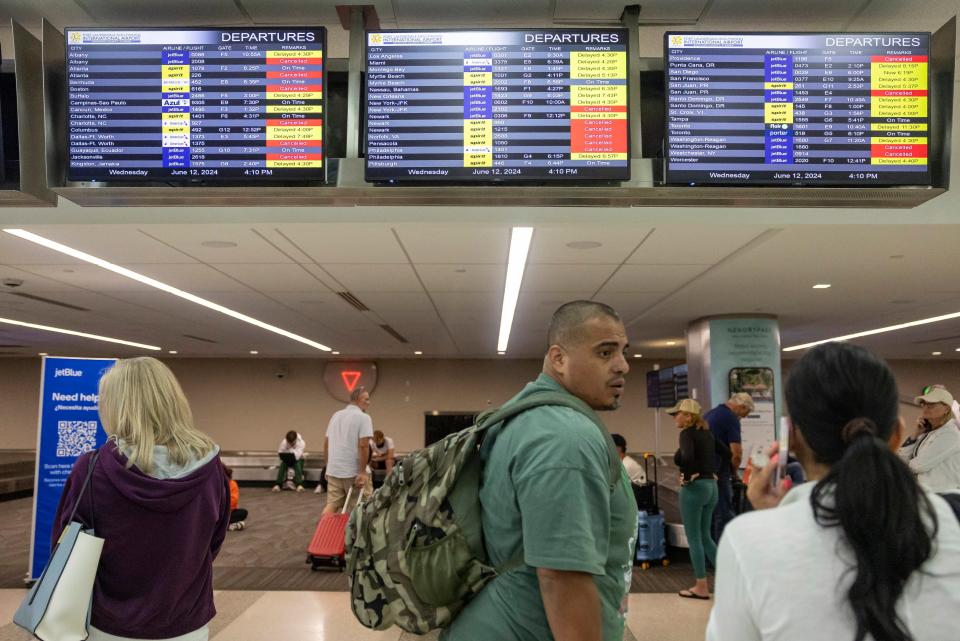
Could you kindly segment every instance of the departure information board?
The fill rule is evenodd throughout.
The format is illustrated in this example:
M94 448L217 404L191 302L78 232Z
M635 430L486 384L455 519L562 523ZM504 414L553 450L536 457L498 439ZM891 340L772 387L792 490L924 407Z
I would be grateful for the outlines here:
M929 33L843 34L809 33L720 34L665 33L667 121L666 146L666 183L674 184L921 185L930 184L928 157L929 117Z
M67 29L69 181L242 181L299 180L322 181L325 175L324 148L325 29L321 28L268 28L222 29Z
M369 32L366 44L366 179L372 181L457 181L629 179L629 154L627 64L627 31L611 29L579 30L517 30L485 31Z

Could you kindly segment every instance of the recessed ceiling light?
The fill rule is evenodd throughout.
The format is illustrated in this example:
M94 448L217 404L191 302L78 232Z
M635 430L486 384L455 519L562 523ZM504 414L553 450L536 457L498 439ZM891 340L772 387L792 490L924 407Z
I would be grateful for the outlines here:
M634 354L634 358L642 358L642 354Z
M252 355L257 355L259 352L256 350L251 350L248 352Z
M582 250L593 249L601 247L602 243L595 241L574 241L566 244L567 247L573 249Z
M170 350L169 349L168 354L174 355L178 354L178 351L176 350Z
M340 355L340 352L338 351L334 351L333 350L332 355Z
M676 345L676 341L667 341L667 345L669 346L673 346Z
M416 351L415 350L414 355L421 355L424 353L421 351Z
M230 241L225 241L210 240L201 242L201 245L208 248L222 249L229 248L233 248L238 246L238 244Z
M167 284L73 248L21 229L4 229L3 231L12 235L95 265L117 274L155 288L231 317L283 336L323 351L330 351L329 347L281 328L264 322L213 302Z
M942 352L938 351L934 351L931 353L933 356L937 356L942 355Z
M119 339L76 331L67 329L48 326L31 323L4 318L0 318L0 323L4 323L46 331L65 334L75 336L136 347L147 349L153 351L161 351L160 347L133 342Z
M812 289L827 289L831 287L831 284L825 283L820 283L813 285Z
M497 351L507 351L509 339L526 263L534 229L533 227L512 227L507 270L505 281L500 325L497 346Z
M956 350L954 351L960 352L960 348L956 348Z
M40 356L48 356L48 353L44 352L41 352L37 354ZM958 351L960 351L959 349Z
M960 318L960 312L932 317L885 327L829 338L784 348L782 351L787 352L799 350L830 342L839 342L862 337L919 326L927 324Z
M498 351L498 355L505 355L505 352L503 351ZM960 351L959 349L958 351Z

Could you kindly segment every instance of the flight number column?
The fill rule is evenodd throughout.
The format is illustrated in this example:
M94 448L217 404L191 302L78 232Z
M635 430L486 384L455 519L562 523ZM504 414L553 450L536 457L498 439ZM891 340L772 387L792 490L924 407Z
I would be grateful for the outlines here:
M467 168L488 168L493 166L493 60L490 52L466 52L464 58L464 68L463 79L464 85L463 166Z
M161 52L161 92L162 166L166 168L183 169L190 167L191 153L191 119L190 82L191 74L190 55L189 51L174 50Z
M789 55L769 54L764 56L764 161L770 164L794 164L794 90L793 57Z

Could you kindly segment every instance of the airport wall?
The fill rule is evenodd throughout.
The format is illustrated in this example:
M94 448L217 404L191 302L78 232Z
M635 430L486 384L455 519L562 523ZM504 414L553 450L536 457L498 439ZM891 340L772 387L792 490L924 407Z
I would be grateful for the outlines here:
M274 375L282 362L269 359L175 359L167 362L178 377L190 401L197 424L227 450L272 450L286 431L294 428L302 433L310 450L320 451L329 415L343 406L325 390L322 379L324 361L303 359L283 361L289 373L282 381ZM378 360L379 378L370 411L375 427L394 438L398 452L415 449L423 445L426 412L473 412L501 404L541 371L540 360ZM0 449L35 449L41 359L0 359ZM601 415L611 430L625 435L631 451L650 450L655 446L654 411L646 407L644 372L652 368L652 362L634 363L621 409ZM960 361L892 360L903 401L915 395L925 384L940 383L960 394ZM676 448L676 432L669 417L661 413L662 452ZM915 416L916 409L904 404L902 409L909 424ZM662 368L674 365L677 361L661 361ZM784 361L784 374L788 374L790 361Z

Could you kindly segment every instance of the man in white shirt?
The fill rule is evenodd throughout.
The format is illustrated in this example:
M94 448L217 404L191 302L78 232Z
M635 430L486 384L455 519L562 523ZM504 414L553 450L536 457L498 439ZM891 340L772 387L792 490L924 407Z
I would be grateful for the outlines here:
M371 468L375 470L380 469L385 470L388 476L392 472L395 457L394 442L392 438L385 436L383 432L379 430L375 430L370 444L371 452Z
M626 453L627 444L624 437L619 434L612 434L611 436L623 465L631 482L643 485L646 481L645 471L642 466L635 460Z
M276 485L272 488L272 492L280 492L282 488L294 489L298 492L304 492L302 484L303 477L305 441L298 432L292 430L287 433L278 446L278 454L280 458L280 462ZM294 478L293 483L287 480L289 467L294 469Z
M355 504L361 491L369 496L373 489L369 475L370 441L373 436L372 419L365 413L370 403L370 394L363 388L357 388L351 395L349 404L343 409L336 412L331 418L327 429L324 447L326 470L326 479L328 483L327 503L323 511L324 514L340 511L343 506L351 487L355 489L352 495L351 504ZM347 510L351 509L352 505L348 505Z
M955 399L947 390L941 387L933 387L924 395L916 397L915 402L921 406L921 415L917 421L914 434L903 443L898 452L900 456L909 466L921 484L930 491L937 492L960 491L960 430L951 410Z

